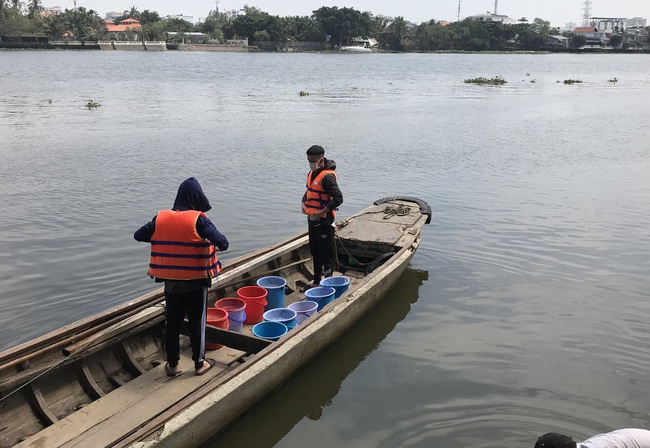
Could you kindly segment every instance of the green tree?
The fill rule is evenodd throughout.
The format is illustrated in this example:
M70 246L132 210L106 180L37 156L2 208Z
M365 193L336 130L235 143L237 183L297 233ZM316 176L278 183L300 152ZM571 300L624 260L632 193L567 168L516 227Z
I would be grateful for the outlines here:
M62 14L60 16L59 14L48 17L45 21L45 33L51 40L58 41L62 40L67 30L67 27Z
M585 36L580 34L573 34L570 39L570 44L571 48L576 49L578 49L586 45L587 41Z
M151 41L158 41L165 40L167 35L166 36L165 24L161 21L147 23L142 26L141 34L142 40Z
M141 15L136 6L132 6L128 13L128 16L133 19L138 20L140 20Z
M39 19L40 15L44 8L43 7L41 3L41 0L30 0L29 4L28 5L28 12L27 17L31 20Z
M615 48L620 48L624 40L624 39L623 35L619 34L616 34L612 35L609 42L612 47Z
M331 35L335 43L342 45L344 39L348 40L354 37L368 37L372 23L372 16L368 13L362 13L352 8L322 7L317 10L313 11L313 18L319 22L322 28L325 33Z
M409 38L409 34L406 20L402 16L396 17L394 21L387 27L388 35L387 33L388 40L387 42L391 50L398 51L405 51Z
M161 19L158 13L158 12L153 11L145 10L141 13L140 12L140 17L139 22L140 20L141 25L151 24L152 23L159 22Z
M194 25L183 19L177 18L167 19L163 20L165 30L170 32L174 32L185 33L194 31Z
M431 21L420 24L415 31L415 44L417 49L425 51L449 50L454 48L454 42L456 36L452 28L443 26L434 20L429 20Z

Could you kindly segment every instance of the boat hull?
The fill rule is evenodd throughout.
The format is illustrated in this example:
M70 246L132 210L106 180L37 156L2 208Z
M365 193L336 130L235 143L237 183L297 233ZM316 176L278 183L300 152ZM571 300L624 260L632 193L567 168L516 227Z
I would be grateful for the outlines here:
M182 336L181 367L187 371L175 378L165 376L162 326L164 321L163 290L159 289L100 314L87 318L0 354L0 447L122 446L201 446L280 385L321 351L338 339L377 304L403 273L420 243L422 227L430 220L431 210L425 202L409 197L391 197L376 201L374 205L336 224L336 235L340 274L350 277L350 289L274 343L251 335L251 325L245 325L241 334L208 326L207 335L209 341L226 346L207 355L219 364L204 376L193 376L188 337ZM224 269L209 291L209 304L221 298L235 296L239 287L255 284L256 279L269 275L279 275L286 279L286 304L305 299L300 289L312 279L313 274L307 234L303 233L279 243L240 257L225 264Z
M162 426L162 430L149 437L143 442L138 442L128 445L134 447L172 446L201 446L213 438L215 434L226 428L229 424L279 386L312 358L338 339L362 317L372 309L395 284L406 268L419 244L419 238L414 245L407 249L389 266L344 301L331 303L323 309L316 320L308 325L297 329L293 338L280 346L270 346L258 354L255 360L232 371L220 386L186 407L180 414L174 416ZM280 364L277 359L284 360Z

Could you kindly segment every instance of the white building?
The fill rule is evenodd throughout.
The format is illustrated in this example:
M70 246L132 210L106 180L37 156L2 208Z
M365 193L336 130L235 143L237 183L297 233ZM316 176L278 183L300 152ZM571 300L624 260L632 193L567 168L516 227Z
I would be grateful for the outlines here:
M177 15L168 15L162 18L168 20L179 19L184 20L190 23L193 23L193 16L188 16L181 14Z
M505 24L516 24L517 20L511 18L505 15L487 13L485 14L479 14L466 17L466 19L472 20L483 21L499 22Z
M238 16L242 16L246 14L245 10L243 8L238 10L236 9L224 10L223 13L228 19L233 20Z
M564 27L561 29L564 31L573 31L578 26L577 24L573 22L568 22L570 23L565 23Z
M120 11L122 12L114 11L110 11L112 12L107 12L105 15L105 19L110 21L114 21L118 18L121 18L129 15L129 11Z
M634 17L632 18L626 19L626 28L635 27L646 27L647 25L647 20L646 18L638 17Z

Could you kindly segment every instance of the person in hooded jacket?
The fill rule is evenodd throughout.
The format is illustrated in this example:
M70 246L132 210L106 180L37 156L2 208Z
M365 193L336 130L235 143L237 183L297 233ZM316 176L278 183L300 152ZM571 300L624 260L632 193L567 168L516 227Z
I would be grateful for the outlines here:
M151 243L151 255L148 274L158 282L164 282L165 301L166 305L164 342L167 361L165 368L167 375L172 376L179 374L180 346L180 328L187 313L192 356L196 375L202 375L215 365L215 361L205 357L205 331L207 307L207 292L212 283L212 279L218 275L221 266L215 252L228 250L229 242L204 213L210 210L211 206L198 181L191 176L180 184L172 210L160 210L153 219L135 232L133 237L138 241Z
M308 285L303 289L308 289L319 285L322 276L327 277L332 276L334 265L334 223L337 207L343 203L343 197L337 182L335 161L325 158L325 149L318 145L313 145L306 152L310 168L307 178L307 189L302 199L301 207L303 214L308 215L308 228L310 252L312 256L314 269L314 276L312 284Z

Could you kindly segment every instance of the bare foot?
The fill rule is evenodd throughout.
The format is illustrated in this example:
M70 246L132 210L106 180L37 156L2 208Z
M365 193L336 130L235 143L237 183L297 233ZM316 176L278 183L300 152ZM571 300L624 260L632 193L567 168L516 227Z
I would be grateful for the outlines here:
M195 375L199 376L203 375L213 367L217 364L215 360L210 358L206 358L203 363L202 367L199 369L195 369Z

